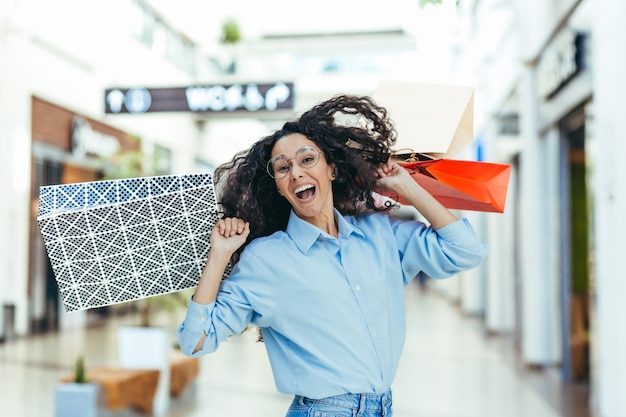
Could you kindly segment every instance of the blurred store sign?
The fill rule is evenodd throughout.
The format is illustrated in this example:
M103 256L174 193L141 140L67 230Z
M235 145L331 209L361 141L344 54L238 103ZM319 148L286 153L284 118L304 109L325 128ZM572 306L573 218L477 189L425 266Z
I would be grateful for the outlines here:
M586 36L581 33L575 32L570 29L566 29L558 34L546 48L543 53L538 64L538 90L541 97L547 99L552 97L585 67L585 42Z
M94 130L85 118L78 116L74 116L72 120L71 129L71 141L72 151L74 155L83 158L86 156L93 156L104 157L112 155L122 148L119 141L116 137Z
M520 126L519 114L515 113L505 113L497 116L497 129L499 135L506 136L515 136L519 135L520 131Z
M141 114L151 112L246 112L290 110L294 108L294 84L288 82L264 83L255 83L218 84L183 87L159 88L134 87L130 88L111 88L105 90L105 112L109 114L122 113Z

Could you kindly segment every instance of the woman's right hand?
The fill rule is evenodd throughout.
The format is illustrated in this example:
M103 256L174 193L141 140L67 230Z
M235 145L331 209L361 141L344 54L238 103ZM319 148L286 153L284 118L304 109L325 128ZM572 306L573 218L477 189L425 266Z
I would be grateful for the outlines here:
M223 218L218 221L213 228L210 237L210 243L211 247L208 254L205 266L192 299L197 303L206 305L216 300L216 298L225 269L233 253L244 244L250 232L249 223L237 218ZM204 333L196 349L197 350L201 348L204 338Z
M244 244L250 232L249 225L250 223L238 218L223 218L216 223L211 233L210 240L211 252L220 252L228 254L229 257L240 247Z

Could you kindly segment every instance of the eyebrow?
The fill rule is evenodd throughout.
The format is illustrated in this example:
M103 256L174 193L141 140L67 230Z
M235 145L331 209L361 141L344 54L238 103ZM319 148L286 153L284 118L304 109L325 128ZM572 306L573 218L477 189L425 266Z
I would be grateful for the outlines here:
M320 153L323 154L322 150L319 149L311 145L304 145L298 149L294 155L295 156L301 150L307 147L311 148L311 149L315 150ZM286 157L286 155L284 154L280 154L273 157L270 157L270 161L280 157Z

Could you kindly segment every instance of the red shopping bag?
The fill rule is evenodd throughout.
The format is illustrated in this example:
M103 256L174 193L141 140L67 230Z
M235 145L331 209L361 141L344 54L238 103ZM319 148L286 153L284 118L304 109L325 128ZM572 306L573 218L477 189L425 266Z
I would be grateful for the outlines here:
M447 208L487 212L504 212L505 205L511 169L511 165L497 163L461 160L443 159L412 162L402 162L398 164L410 171L412 178ZM379 193L391 198L403 205L408 203L395 193L383 191Z
M391 158L410 171L413 178L447 208L500 213L504 211L511 168L508 164L451 159L473 140L473 111L474 89L468 86L428 84L411 82L384 80L379 83L374 95L377 102L387 108L398 133L398 140L395 145L401 148ZM379 192L403 204L408 203L393 193Z

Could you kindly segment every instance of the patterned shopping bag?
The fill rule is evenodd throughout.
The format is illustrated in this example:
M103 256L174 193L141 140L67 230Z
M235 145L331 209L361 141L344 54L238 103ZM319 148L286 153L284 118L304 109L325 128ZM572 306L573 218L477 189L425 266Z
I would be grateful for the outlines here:
M219 217L213 181L211 174L192 174L148 177L45 186L40 188L38 223L66 311L70 312L120 303L177 291L197 285L208 254L210 233Z

